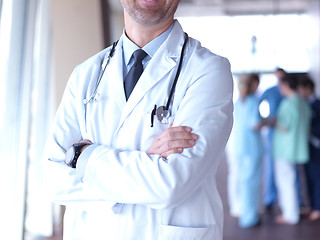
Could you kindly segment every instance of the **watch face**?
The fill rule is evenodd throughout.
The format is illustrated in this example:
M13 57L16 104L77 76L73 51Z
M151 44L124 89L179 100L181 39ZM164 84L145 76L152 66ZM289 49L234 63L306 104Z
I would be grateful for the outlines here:
M72 146L67 150L65 159L65 163L70 166L75 156L75 148Z

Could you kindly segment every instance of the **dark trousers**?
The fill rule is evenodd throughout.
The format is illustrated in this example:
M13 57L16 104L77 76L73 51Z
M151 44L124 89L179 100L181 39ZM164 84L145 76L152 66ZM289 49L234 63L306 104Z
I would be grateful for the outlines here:
M305 165L306 174L306 178L310 203L313 210L320 210L320 159L316 158L311 158L309 162Z

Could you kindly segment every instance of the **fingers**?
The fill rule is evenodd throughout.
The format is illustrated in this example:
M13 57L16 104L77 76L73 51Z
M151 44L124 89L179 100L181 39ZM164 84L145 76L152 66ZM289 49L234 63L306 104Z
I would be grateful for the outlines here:
M167 152L161 154L161 157L167 159L168 156L172 154L179 154L183 152L183 148L175 148L177 149L173 149Z
M82 139L84 140L79 141L79 143L83 143L81 142L92 144L92 142L91 141L87 139Z
M198 134L191 133L192 128L184 126L178 126L176 127L170 127L164 131L161 135L154 140L151 146L148 151L148 154L158 154L165 158L171 154L178 153L182 153L183 149L185 148L189 148L194 146L198 138Z
M78 143L88 143L88 145L83 146L80 151L81 154L88 146L92 144L92 142L90 140L86 139L82 140Z
M178 154L182 153L185 148L190 148L194 146L196 142L195 140L191 140L187 141L183 140L174 140L170 143L172 144L168 147L158 149L160 150L158 151L162 152L161 155L163 158L167 158L169 155L174 154Z
M179 127L171 127L167 129L160 135L158 139L159 139L160 143L163 143L174 140L192 140L193 138L191 132L192 129L189 127L181 126L177 126Z
M181 149L186 148L193 147L198 137L197 135L192 133L188 133L178 132L178 133L170 135L171 136L167 138L162 140L159 144L159 151L163 153L174 149L183 148Z

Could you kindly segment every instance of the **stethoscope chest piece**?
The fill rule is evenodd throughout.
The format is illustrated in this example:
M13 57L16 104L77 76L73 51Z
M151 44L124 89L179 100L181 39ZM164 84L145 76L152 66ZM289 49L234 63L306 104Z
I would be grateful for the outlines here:
M172 99L178 79L180 74L182 63L183 58L184 50L188 41L188 36L185 32L185 40L181 51L179 63L176 75L173 82L170 92L167 102L166 106L161 106L157 108L157 105L155 105L153 111L152 109L151 118L151 127L153 127L154 123L154 116L156 115L159 122L163 124L165 124L169 123L169 120L170 114L168 110L169 109L169 105Z
M165 124L168 123L168 118L169 120L170 115L169 111L164 107L166 106L161 106L157 108L156 115L158 119L160 122Z

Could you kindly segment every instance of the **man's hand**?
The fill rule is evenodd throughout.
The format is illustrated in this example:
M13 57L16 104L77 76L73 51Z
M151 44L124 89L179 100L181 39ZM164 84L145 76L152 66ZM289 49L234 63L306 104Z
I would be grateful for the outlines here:
M183 149L185 148L189 148L194 146L198 138L198 134L191 133L192 129L189 127L183 126L171 127L171 126L163 132L160 136L153 140L153 141L150 147L147 152L148 154L153 155L160 155L164 158L166 158L171 154L178 153L182 153Z
M90 140L86 139L82 140L78 143L88 143L88 145L83 146L80 151L81 154L84 150L86 148L92 144L93 144Z

